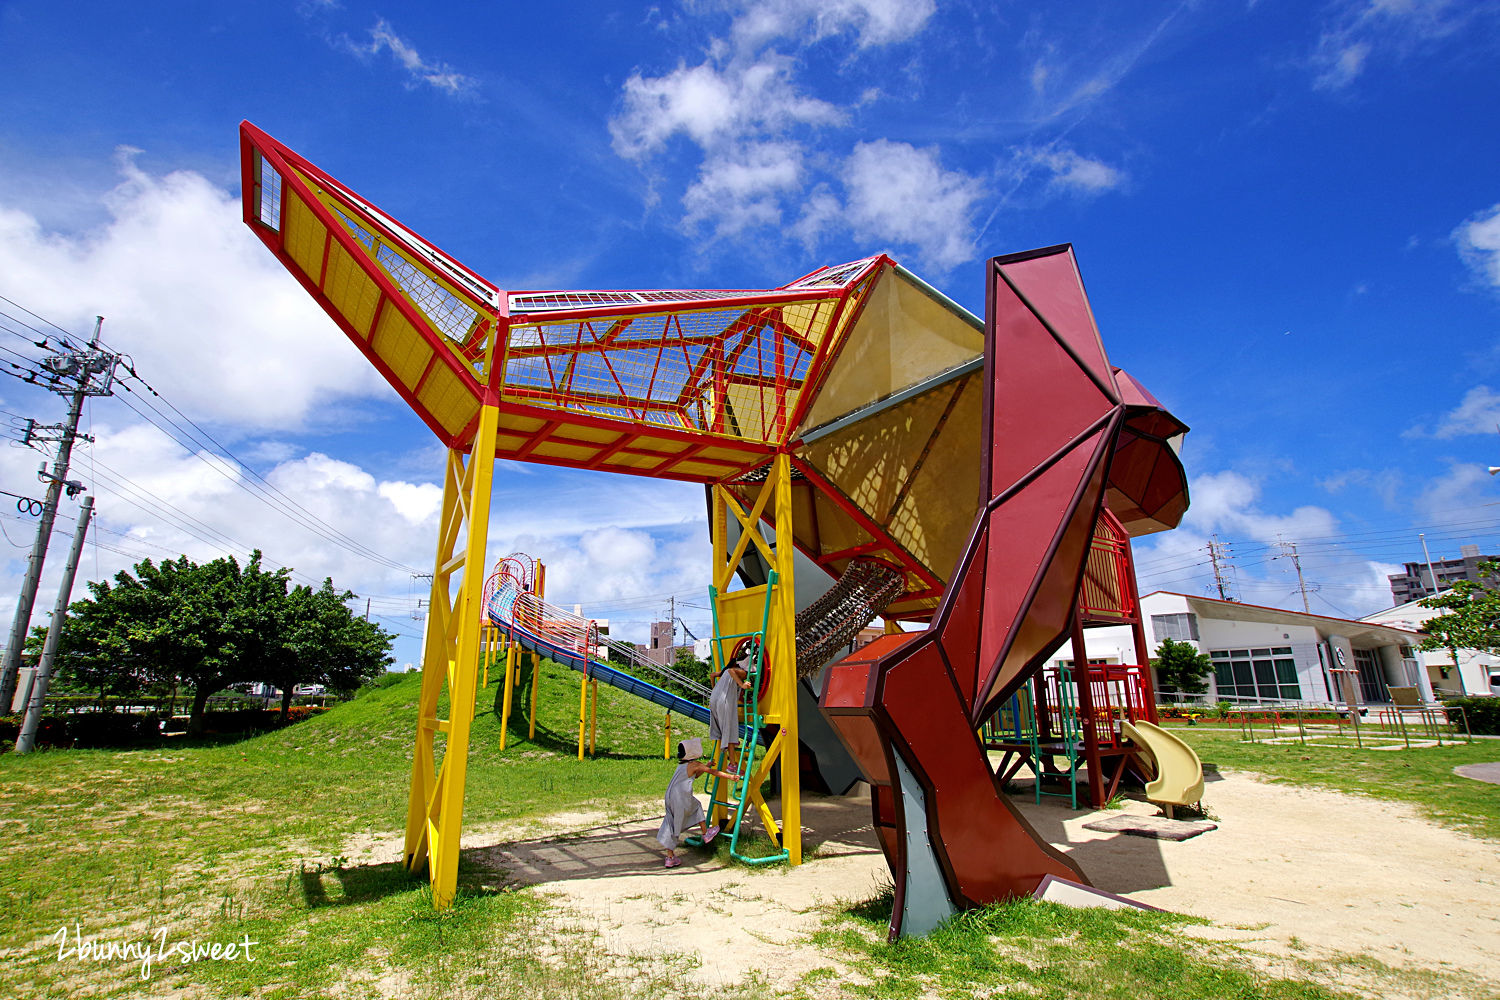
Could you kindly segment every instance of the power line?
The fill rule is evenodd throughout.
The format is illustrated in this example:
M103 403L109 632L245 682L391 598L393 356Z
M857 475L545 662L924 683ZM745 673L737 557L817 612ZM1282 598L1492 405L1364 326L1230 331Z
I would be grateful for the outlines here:
M157 409L150 399L126 386L126 391L143 403L144 410L125 396L119 397L132 411L159 429L187 452L227 480L295 523L327 541L363 558L400 572L414 572L415 568L385 555L349 536L305 508L236 456L137 376L131 375L203 436L200 440L170 416ZM236 474L236 469L243 469L254 481Z

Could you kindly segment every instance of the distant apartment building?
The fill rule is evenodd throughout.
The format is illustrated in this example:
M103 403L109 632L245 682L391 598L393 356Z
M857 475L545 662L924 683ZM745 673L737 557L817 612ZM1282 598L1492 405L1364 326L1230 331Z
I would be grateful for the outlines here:
M1404 564L1405 572L1388 576L1394 603L1399 606L1422 599L1449 588L1457 581L1487 582L1492 585L1500 584L1500 580L1493 576L1481 577L1478 565L1483 562L1500 562L1500 555L1481 555L1477 545L1463 545L1458 559L1434 559L1430 565L1426 562L1408 562Z
M675 630L672 622L668 621L651 622L649 644L636 644L637 651L649 661L662 666L671 666L676 660ZM693 649L690 645L683 648Z

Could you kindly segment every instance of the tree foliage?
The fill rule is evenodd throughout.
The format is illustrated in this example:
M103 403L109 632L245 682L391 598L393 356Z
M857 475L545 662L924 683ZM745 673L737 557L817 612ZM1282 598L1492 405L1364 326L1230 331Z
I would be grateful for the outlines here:
M1215 670L1211 656L1200 651L1189 642L1164 639L1157 651L1157 656L1151 660L1151 666L1156 669L1158 685L1162 690L1170 690L1193 694L1201 693L1207 690L1206 678Z
M1423 607L1446 612L1426 621L1419 629L1425 635L1420 645L1423 650L1446 650L1469 649L1492 652L1500 647L1500 591L1479 582L1462 580L1454 582L1449 590L1417 602ZM1482 562L1477 566L1480 576L1493 579L1500 567L1492 562Z
M354 616L346 604L355 595L334 590L331 578L316 590L305 586L288 589L290 569L265 570L258 549L243 566L230 556L199 566L184 556L156 564L148 559L106 581L89 583L91 596L71 604L60 644L60 667L72 684L122 695L152 689L192 688L189 732L200 732L207 697L233 683L266 682L282 689L284 715L296 685L323 684L335 689L351 689L382 672L393 660L389 653L392 637L378 626Z

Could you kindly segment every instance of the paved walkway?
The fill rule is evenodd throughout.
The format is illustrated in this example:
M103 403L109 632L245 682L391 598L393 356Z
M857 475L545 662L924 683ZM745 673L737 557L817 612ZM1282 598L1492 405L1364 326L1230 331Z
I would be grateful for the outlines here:
M1500 762L1490 762L1488 763L1478 763L1458 766L1454 768L1454 772L1461 776L1484 782L1500 785Z

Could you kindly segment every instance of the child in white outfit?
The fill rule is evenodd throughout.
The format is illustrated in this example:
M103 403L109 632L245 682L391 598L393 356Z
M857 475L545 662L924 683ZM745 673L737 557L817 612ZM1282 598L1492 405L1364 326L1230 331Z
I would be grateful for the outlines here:
M709 738L718 742L725 752L720 759L731 772L737 772L738 753L740 741L739 700L741 690L750 690L748 674L754 647L747 641L736 651L737 655L732 664L724 669L713 689L709 698L710 720Z
M679 742L677 755L679 763L670 780L664 797L665 815L655 839L666 851L665 867L672 868L682 864L676 853L677 841L694 825L698 826L704 845L709 843L719 834L720 826L708 827L703 809L692 790L694 781L700 775L711 773L723 779L733 779L729 773L715 769L698 759L702 753L702 740L696 738Z

